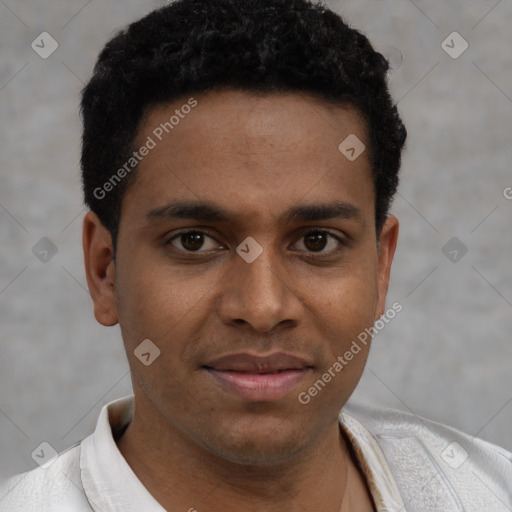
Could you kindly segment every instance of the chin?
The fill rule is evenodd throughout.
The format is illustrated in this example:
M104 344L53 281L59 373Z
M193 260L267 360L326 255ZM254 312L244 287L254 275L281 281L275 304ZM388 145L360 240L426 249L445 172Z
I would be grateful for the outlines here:
M227 461L242 466L267 468L270 466L282 464L287 462L303 450L294 443L290 442L283 444L268 443L268 440L263 443L248 442L237 446L227 446L219 447L216 455Z
M239 427L235 430L228 426L217 433L215 438L203 441L206 448L215 455L227 461L244 466L257 466L266 467L287 462L302 452L309 444L304 430L283 428L283 424L270 426L267 421L267 427L261 426L255 429L255 424L258 420L253 418L251 428L242 429Z

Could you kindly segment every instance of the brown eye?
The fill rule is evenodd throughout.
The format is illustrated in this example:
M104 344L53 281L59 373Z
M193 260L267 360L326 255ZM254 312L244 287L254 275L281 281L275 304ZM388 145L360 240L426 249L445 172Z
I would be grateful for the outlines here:
M327 234L324 232L313 232L308 234L304 236L305 242L305 246L309 249L313 251L320 251L326 247L327 241Z
M189 232L179 236L183 246L188 250L194 251L199 250L202 246L204 242L203 238L203 234L196 232Z
M183 250L186 252L198 252L205 244L205 240L209 239L213 241L214 239L205 233L201 231L195 230L188 231L179 233L170 239L168 242L170 244L174 247L179 250ZM174 243L175 242L179 243L181 247ZM211 249L214 247L209 247L207 249ZM216 244L210 244L214 246Z
M334 253L341 248L339 247L345 245L342 239L326 230L315 230L308 232L301 237L301 240L304 240L303 244L307 252L326 254ZM324 251L325 248L329 246L330 243L331 249ZM335 243L330 242L330 240L334 240Z

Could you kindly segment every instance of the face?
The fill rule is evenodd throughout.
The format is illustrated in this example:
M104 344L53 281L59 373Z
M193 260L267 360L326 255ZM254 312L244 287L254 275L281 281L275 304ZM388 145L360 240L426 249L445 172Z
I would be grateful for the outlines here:
M223 91L194 96L197 104L185 115L188 98L151 109L142 122L134 146L140 148L151 138L156 144L139 163L136 176L123 200L115 264L111 259L111 238L92 212L84 220L84 243L87 277L95 305L95 317L104 325L120 324L130 366L137 406L156 425L169 429L212 453L236 462L267 463L285 460L307 448L336 421L339 411L353 391L365 367L369 342L339 369L336 365L360 334L382 314L398 228L395 217L388 217L377 247L373 187L368 150L351 162L337 147L350 134L367 144L366 125L352 108L330 105L310 96L291 93L260 96L238 91ZM161 127L179 109L180 121L167 134ZM143 340L152 340L144 352L147 365L134 355Z

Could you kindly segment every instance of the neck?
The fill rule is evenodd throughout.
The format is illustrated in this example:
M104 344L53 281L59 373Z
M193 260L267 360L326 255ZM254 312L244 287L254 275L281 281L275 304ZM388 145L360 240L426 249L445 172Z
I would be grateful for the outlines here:
M148 416L137 405L133 420L122 437L117 442L119 449L136 475L153 497L167 510L207 510L211 512L219 512L227 510L240 510L264 512L317 510L320 502L324 512L338 512L342 501L347 477L347 466L350 456L346 443L340 432L337 421L333 422L309 447L288 460L270 464L246 465L224 459L208 451L170 425L147 421Z

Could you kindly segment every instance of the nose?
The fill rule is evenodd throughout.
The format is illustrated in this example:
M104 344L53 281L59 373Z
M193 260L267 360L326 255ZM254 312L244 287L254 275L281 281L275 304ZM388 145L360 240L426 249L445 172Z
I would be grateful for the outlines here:
M303 315L303 306L296 292L297 283L290 282L291 273L285 269L286 263L281 261L271 250L264 248L263 252L250 264L237 254L232 269L226 276L218 306L218 313L224 323L231 325L250 325L254 330L262 333L271 331L281 324L297 325L301 320Z

